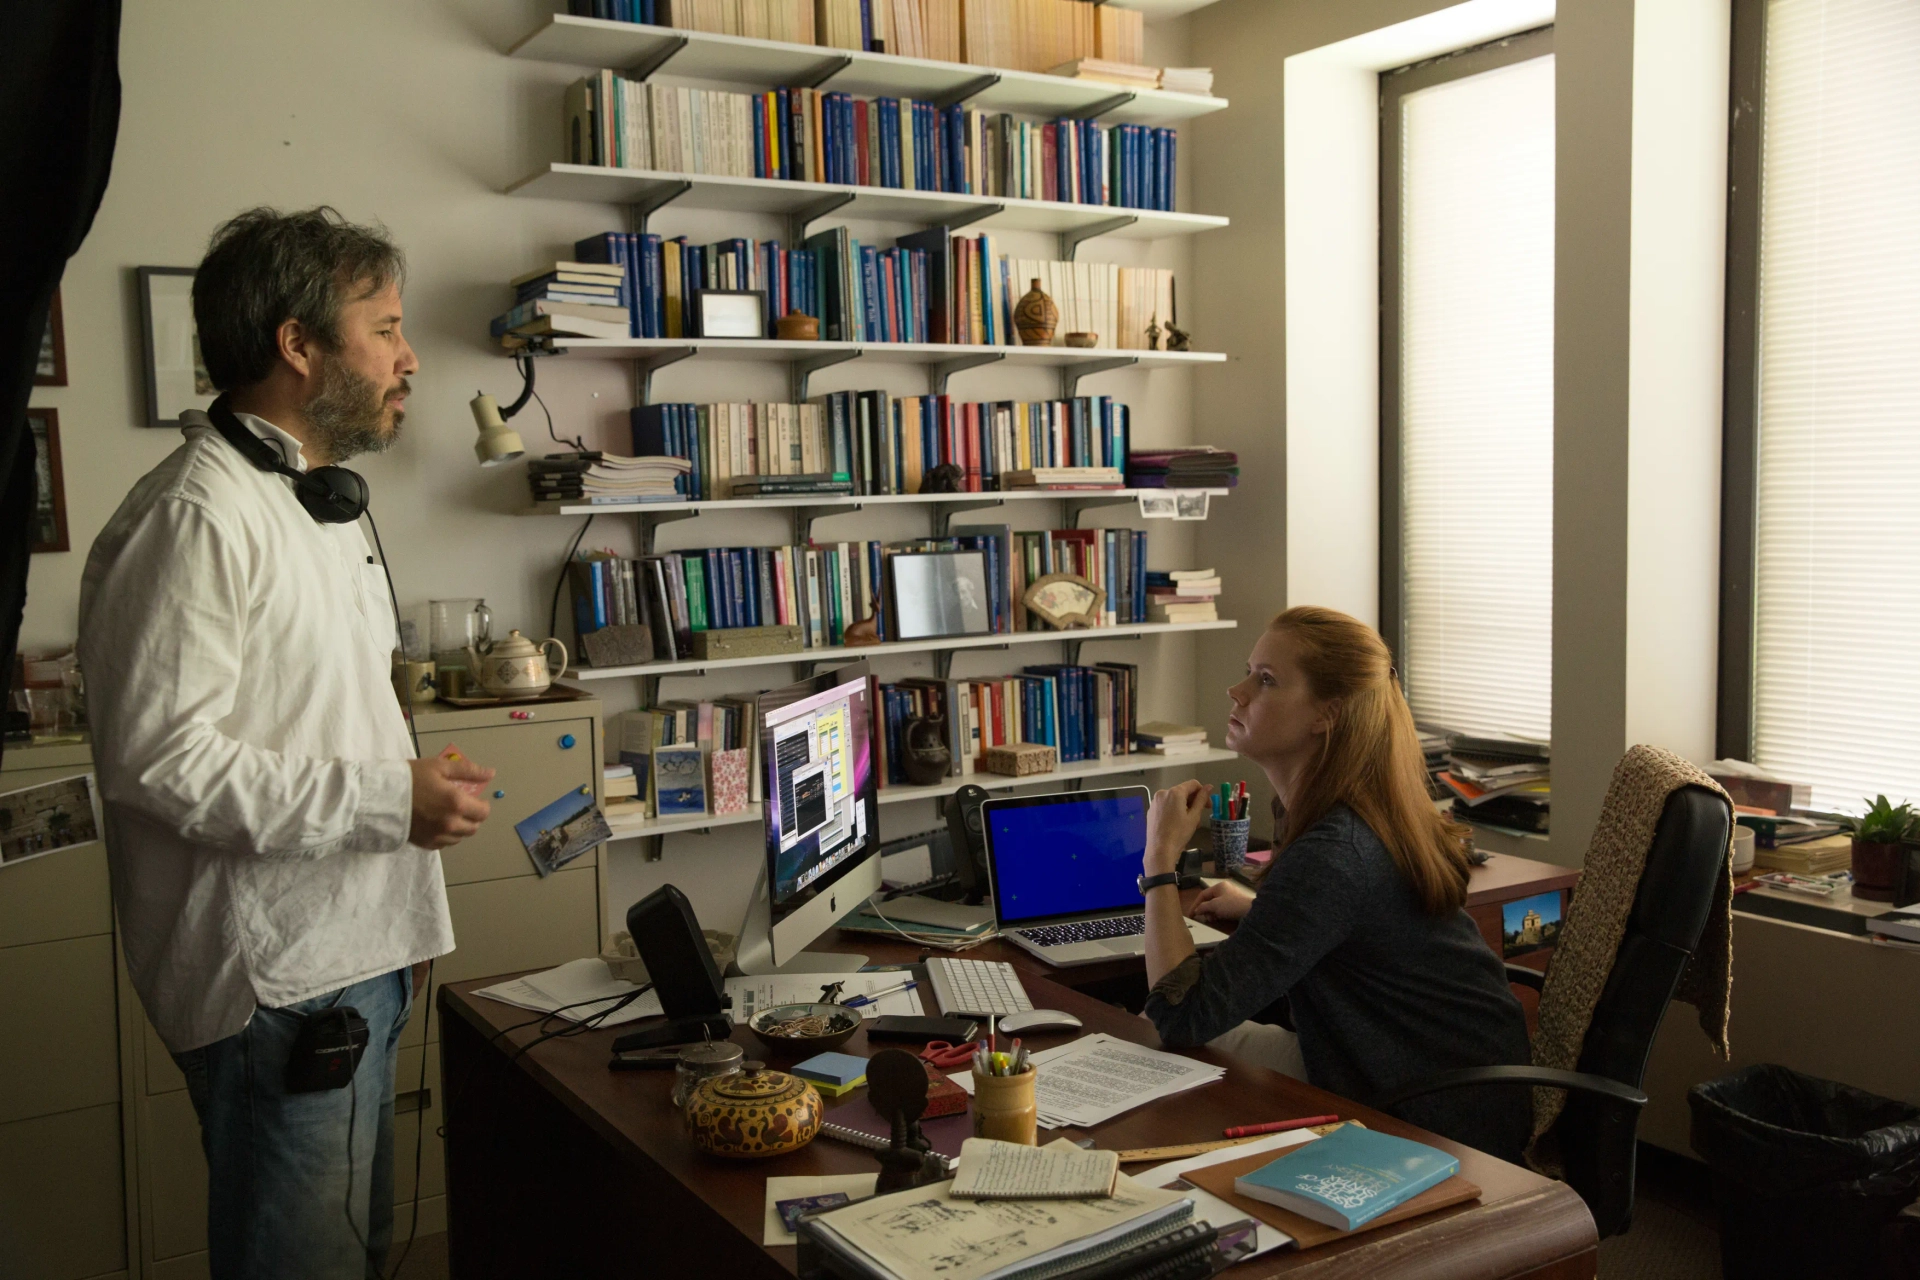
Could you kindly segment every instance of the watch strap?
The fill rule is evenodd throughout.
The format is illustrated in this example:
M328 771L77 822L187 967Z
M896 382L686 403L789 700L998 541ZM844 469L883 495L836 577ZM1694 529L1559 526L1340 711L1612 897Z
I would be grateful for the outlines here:
M1179 879L1178 874L1169 872L1140 877L1137 882L1139 890L1143 896L1150 890L1165 885L1172 885L1177 886Z

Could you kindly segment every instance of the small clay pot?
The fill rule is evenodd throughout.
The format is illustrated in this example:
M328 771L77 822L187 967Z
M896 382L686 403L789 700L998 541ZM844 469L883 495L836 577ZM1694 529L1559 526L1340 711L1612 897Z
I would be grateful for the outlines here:
M1029 292L1021 298L1015 309L1014 323L1022 344L1032 346L1046 346L1051 344L1059 314L1057 306L1051 298L1041 290L1039 278L1032 278Z
M817 341L819 337L819 320L800 312L790 312L778 320L776 327L776 335L778 339L792 341Z
M1072 348L1091 348L1096 346L1098 342L1098 334L1089 332L1072 332L1065 335L1063 341L1066 346Z
M1905 850L1904 846L1897 843L1868 843L1855 839L1852 844L1853 893L1855 897L1875 901L1892 902Z
M942 718L914 717L905 724L903 766L909 782L914 785L927 786L940 784L948 777L952 757L947 741L946 721Z

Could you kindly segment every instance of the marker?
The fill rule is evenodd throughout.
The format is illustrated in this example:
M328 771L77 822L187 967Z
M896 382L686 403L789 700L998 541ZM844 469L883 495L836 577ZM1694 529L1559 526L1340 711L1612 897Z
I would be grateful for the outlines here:
M1321 1115L1281 1121L1229 1127L1222 1131L1225 1138L1235 1138L1246 1137L1334 1123L1339 1121L1338 1115Z

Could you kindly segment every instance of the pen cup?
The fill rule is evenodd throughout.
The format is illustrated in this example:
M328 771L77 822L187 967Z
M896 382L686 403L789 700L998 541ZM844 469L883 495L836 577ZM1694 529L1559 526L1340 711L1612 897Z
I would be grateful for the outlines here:
M1037 1112L1035 1100L1035 1069L1030 1065L1025 1071L1013 1076L986 1075L974 1070L973 1136L1026 1145L1037 1145Z
M1226 876L1244 864L1248 846L1250 818L1210 820L1211 836L1216 876Z

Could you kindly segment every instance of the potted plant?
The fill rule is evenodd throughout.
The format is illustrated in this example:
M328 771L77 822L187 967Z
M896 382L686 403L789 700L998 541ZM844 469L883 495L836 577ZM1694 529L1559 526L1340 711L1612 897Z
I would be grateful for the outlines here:
M1920 837L1920 816L1909 802L1893 807L1883 794L1871 801L1862 817L1842 820L1852 839L1852 867L1854 896L1876 901L1892 901L1904 851L1903 845Z

